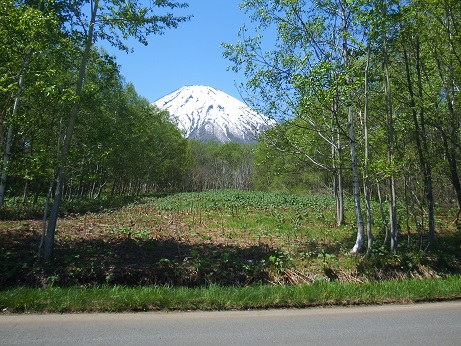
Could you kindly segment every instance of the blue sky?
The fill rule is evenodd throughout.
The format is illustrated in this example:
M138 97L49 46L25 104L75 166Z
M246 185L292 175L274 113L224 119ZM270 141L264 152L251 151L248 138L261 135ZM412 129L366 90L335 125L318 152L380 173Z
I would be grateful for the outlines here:
M190 14L194 16L190 22L183 23L176 29L169 29L162 36L155 35L149 36L149 45L145 46L135 43L129 45L134 48L134 53L115 52L111 49L107 50L116 55L118 64L121 65L121 73L127 81L133 84L138 94L153 102L162 97L185 85L207 85L223 91L241 100L235 84L244 81L243 75L225 69L232 64L222 56L223 50L220 46L221 42L236 43L238 39L237 35L240 27L245 23L250 23L247 15L238 8L239 0L183 0L189 4L189 9L173 12L177 14Z

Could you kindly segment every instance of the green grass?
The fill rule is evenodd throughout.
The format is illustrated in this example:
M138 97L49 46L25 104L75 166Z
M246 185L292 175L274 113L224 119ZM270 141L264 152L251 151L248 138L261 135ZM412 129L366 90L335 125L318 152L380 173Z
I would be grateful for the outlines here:
M393 280L370 283L371 282L357 284L320 281L309 285L277 286L262 285L245 287L222 287L214 285L198 288L170 287L140 287L106 286L86 288L72 287L66 288L52 287L36 289L30 288L18 288L2 291L0 297L0 307L14 313L34 313L38 312L57 313L146 311L163 310L216 310L284 308L289 307L298 308L319 306L396 303L407 303L445 299L461 299L461 276L453 276L445 278L432 279Z

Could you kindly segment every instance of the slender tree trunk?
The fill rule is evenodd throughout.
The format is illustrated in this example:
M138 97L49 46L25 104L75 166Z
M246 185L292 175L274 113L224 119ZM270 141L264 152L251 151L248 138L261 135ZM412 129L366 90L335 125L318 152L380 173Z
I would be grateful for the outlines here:
M397 253L398 249L398 231L396 205L395 176L392 174L390 178L389 185L389 190L390 196L389 207L390 235L390 239L391 243L390 245L390 249L392 253Z
M383 63L384 85L384 97L386 117L387 137L387 164L391 171L388 181L389 187L389 207L390 251L397 254L398 244L397 207L395 184L395 173L393 168L394 160L394 126L390 79L389 74L389 67L387 47L387 35L384 29L383 36ZM387 14L386 6L384 5L383 13Z
M55 172L53 172L53 176L51 181L50 184L48 192L45 200L44 213L42 220L42 230L40 243L38 249L38 257L41 261L43 255L43 251L45 243L46 232L46 228L47 224L46 221L48 216L49 202L51 198L53 192L54 180L54 176Z
M427 158L428 154L425 125L424 111L421 107L417 113L415 95L411 78L410 67L407 49L404 46L404 57L408 90L410 97L410 106L412 110L412 114L415 131L415 138L425 189L425 194L428 211L428 225L429 229L428 234L428 248L429 250L433 248L435 244L435 229L434 206L432 186L432 175L430 163L429 163ZM418 86L418 95L421 99L423 95L422 87L421 72L419 49L419 40L417 37L416 48L416 67Z
M386 246L389 236L389 229L386 214L384 209L381 191L380 184L379 182L376 183L378 199L379 203L381 218L383 226L383 230L385 234L382 246Z
M29 197L29 181L30 180L26 179L24 185L23 198L23 202L22 200L23 205L26 205Z
M344 203L343 182L342 173L340 168L337 168L335 172L334 173L334 194L336 206L336 222L337 226L340 226L345 224L344 213Z
M460 124L453 107L455 98L454 87L456 83L453 76L453 67L450 62L450 76L447 80L444 76L442 65L436 50L434 56L439 74L440 79L444 87L447 102L446 102L449 115L448 130L446 131L443 125L438 126L442 136L444 151L447 158L451 181L456 195L458 207L458 211L456 221L457 226L459 222L459 217L461 210L461 185L457 165L457 155L454 142L460 128Z
M10 93L5 101L5 105L3 109L0 114L0 146L2 150L2 153L4 153L5 147L4 148L5 140L5 125L7 117L7 113L12 95Z
M335 202L336 212L336 223L338 227L345 224L344 216L344 201L343 184L342 171L340 165L335 165L338 163L334 157L333 162L334 162L333 171L333 186ZM335 156L340 154L338 153L333 155ZM335 151L335 147L331 150Z
M40 243L38 249L38 258L40 261L44 259L44 250L46 233L47 225L48 212L49 208L49 203L52 196L56 178L56 172L54 167L53 169L47 195L45 201L44 212L42 220L42 227L41 238ZM56 144L56 160L59 161L60 147L62 132L62 112L60 117L58 134Z
M13 106L12 115L8 129L6 140L5 149L3 155L3 160L2 171L0 179L0 208L2 208L4 203L8 171L9 161L11 154L11 146L13 138L13 129L12 120L17 114L19 106L19 102L22 91L23 85L24 72L28 62L28 57L29 53L27 51L21 70L18 80L18 89L15 98Z
M412 214L418 239L418 246L421 250L422 246L422 233L421 229L420 222L418 219L416 205L418 202L416 195L416 190L414 186L413 179L409 176L408 182L408 186L411 199L410 200L411 206L411 210L410 208ZM422 215L421 218L422 220Z
M352 175L353 195L356 218L357 226L357 239L350 253L357 253L362 249L364 242L364 226L360 198L360 186L358 172L358 167L356 155L356 143L354 131L354 119L352 107L352 100L348 100L347 112L348 116L348 132L350 148L350 152ZM348 17L346 8L347 3L343 1L339 1L342 26L342 52L344 68L348 74L349 65L348 42ZM352 81L350 76L346 75L346 82L349 86ZM349 94L346 97L350 98L353 96Z
M432 178L432 169L429 157L429 151L427 141L426 123L424 109L420 106L419 115L419 119L421 130L421 139L423 152L421 156L423 160L422 165L424 164L423 176L425 183L425 192L428 211L428 250L432 250L435 245L435 227L434 204ZM420 48L419 35L416 41L416 69L418 81L418 96L421 101L423 98L422 73L422 69L420 55Z
M96 20L96 16L99 4L98 5L98 0L95 0L91 12L91 17L88 32L86 39L85 47L80 66L75 95L77 100L73 107L62 149L58 176L56 184L53 204L46 232L44 258L45 261L50 261L53 253L54 239L54 235L56 227L59 209L63 192L64 174L67 162L67 155L69 151L72 137L79 111L80 104L78 99L81 94L89 55L93 42L94 27Z
M369 175L369 165L371 161L371 156L369 139L368 130L368 100L369 102L368 93L368 78L370 58L370 48L368 45L367 54L367 62L366 64L364 81L365 103L363 121L364 132L365 148L365 154L363 178L365 200L366 206L366 226L368 242L367 245L367 251L366 255L369 256L371 253L373 243L372 224L371 199L371 189Z
M3 207L5 196L6 185L8 170L9 159L11 154L11 145L13 133L13 126L10 124L8 127L8 131L7 133L5 149L3 157L3 161L2 172L0 179L0 208Z
M337 104L335 99L331 112L331 150L333 173L333 188L335 201L336 213L336 222L337 226L345 225L344 212L344 204L343 181L342 171L341 148L341 140L335 124L337 115Z
M348 125L349 129L350 149L352 172L353 196L356 216L357 226L357 235L356 242L354 246L351 251L353 254L357 253L362 249L364 242L364 225L361 208L360 195L360 186L358 176L358 170L356 156L356 148L355 137L353 127L353 114L352 109L350 106L348 110L348 115L349 123Z
M407 244L410 245L411 238L410 225L410 214L409 210L410 202L408 192L408 178L406 174L404 176L404 191L405 211L406 226L407 236Z

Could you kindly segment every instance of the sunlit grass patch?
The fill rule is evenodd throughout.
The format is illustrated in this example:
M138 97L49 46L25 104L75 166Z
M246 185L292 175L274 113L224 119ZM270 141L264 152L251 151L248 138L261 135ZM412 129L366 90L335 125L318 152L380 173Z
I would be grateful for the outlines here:
M139 287L111 286L105 285L91 288L77 287L62 288L52 287L39 289L25 288L18 288L1 291L0 306L6 312L26 313L39 312L109 312L171 310L218 310L284 308L288 307L299 308L314 306L369 304L398 303L405 303L443 299L461 299L461 276L453 276L445 278L394 280L379 282L351 283L329 282L320 279L311 284L282 286L260 285L245 287L225 287L214 285L197 288L154 286Z

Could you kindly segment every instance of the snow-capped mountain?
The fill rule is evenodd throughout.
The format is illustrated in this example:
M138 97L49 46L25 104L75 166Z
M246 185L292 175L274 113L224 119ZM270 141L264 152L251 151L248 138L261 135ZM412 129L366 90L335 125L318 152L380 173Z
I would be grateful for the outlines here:
M179 129L183 131L186 138L205 142L213 140L219 143L233 142L246 143L255 142L257 134L266 129L272 122L264 116L259 114L237 99L217 89L207 86L185 86L165 96L153 103L157 107L164 110L168 110L171 116L177 121Z

